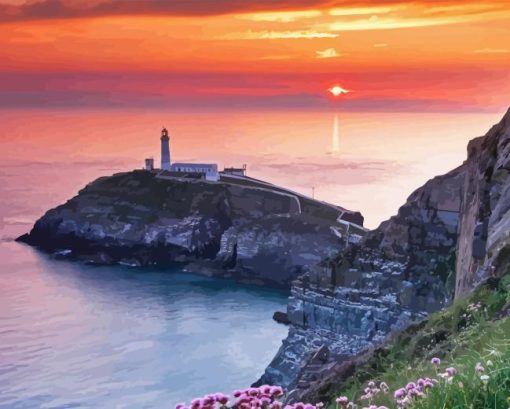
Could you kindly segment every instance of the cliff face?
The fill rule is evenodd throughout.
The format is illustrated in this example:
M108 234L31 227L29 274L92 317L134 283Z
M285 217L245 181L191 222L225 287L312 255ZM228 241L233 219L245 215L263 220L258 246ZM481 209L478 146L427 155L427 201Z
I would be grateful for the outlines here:
M293 391L290 395L290 400L303 399L310 385L333 375L339 362L348 360L365 349L373 347L382 341L388 333L402 329L411 321L422 317L447 305L457 296L461 296L473 289L475 285L490 276L501 276L510 266L510 244L510 114L510 110L500 123L491 129L487 135L469 143L467 160L461 166L442 176L434 178L411 194L407 201L394 216L369 233L360 244L348 246L339 256L326 259L294 283L288 306L290 325L289 335L259 382L264 383L278 382Z
M307 267L318 262L331 252L342 248L344 241L337 233L344 227L336 218L349 218L362 222L361 214L310 200L269 185L258 185L254 181L248 186L223 182L213 183L197 180L158 177L154 172L135 171L98 179L87 186L68 202L48 212L36 222L31 232L19 239L50 252L65 253L70 257L95 263L123 263L132 265L192 263L193 269L210 274L235 277L251 281L283 285L295 278Z
M469 292L473 284L491 275L501 276L508 267L510 260L510 181L509 177L510 167L510 109L501 122L493 127L485 136L471 141L468 147L468 156L464 176L462 197L461 214L456 271L456 294L460 296Z

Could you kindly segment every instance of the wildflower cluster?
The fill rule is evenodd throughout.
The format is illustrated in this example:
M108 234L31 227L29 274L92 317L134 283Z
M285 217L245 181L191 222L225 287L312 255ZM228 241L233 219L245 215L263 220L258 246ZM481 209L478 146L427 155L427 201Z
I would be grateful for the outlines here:
M364 390L364 394L359 398L362 400L367 400L371 402L373 398L381 392L385 393L386 395L389 391L389 389L386 383L382 382L381 382L378 387L374 381L370 381L367 385L367 386Z
M282 409L283 404L275 398L283 396L283 389L279 386L274 386L264 385L257 388L251 388L234 391L232 395L234 399L230 406L229 406L230 396L220 393L209 394L201 398L193 399L189 406L183 403L176 405L176 409L225 409L229 407L237 409ZM315 407L304 407L296 409L322 409Z
M472 312L478 312L482 307L481 303L479 302L475 303L470 303L467 307L467 311Z
M318 403L314 405L309 403L305 403L299 402L294 404L285 406L285 409L320 409L324 408L324 404L321 402Z
M423 377L394 390L389 388L385 382L371 381L366 384L358 399L351 399L346 396L340 396L336 398L336 409L401 409L446 407L454 407L452 402L464 402L468 399L477 407L481 407L485 399L491 399L491 406L482 406L489 408L504 408L494 404L496 397L501 404L501 399L510 403L510 397L507 393L499 397L495 396L507 385L509 377L504 377L501 369L495 370L495 364L489 359L482 358L481 362L472 361L468 367L464 366L461 373L453 366L444 368L440 359L435 357L429 362L437 374L434 378ZM284 390L278 386L263 385L257 388L251 388L235 391L231 394L232 398L221 393L210 394L198 399L193 399L189 405L183 404L176 405L176 409L324 409L324 403L313 404L300 402L283 405ZM495 361L502 354L496 350L489 354ZM477 388L467 388L471 379L477 380ZM430 368L426 372L435 372ZM510 369L507 364L503 369Z
M432 389L439 381L436 379L425 377L412 382L407 383L404 387L399 388L393 393L394 405L400 409L407 408L413 405L417 400L426 396L428 390ZM389 409L385 406L380 406L373 404L373 400L379 400L377 395L388 395L390 391L388 385L384 382L377 383L373 381L369 381L363 391L363 393L359 398L360 401L368 401L368 405L360 409ZM440 371L441 360L435 356L430 363L435 367L439 377L449 383L457 374L457 369L453 367L447 367L444 371ZM357 405L349 400L346 396L341 396L336 399L337 409L357 409ZM482 367L480 363L477 370L482 372Z
M490 375L484 373L486 372L485 368L481 362L477 362L475 366L475 372L480 378L483 384L487 384L490 379ZM490 360L487 361L487 366L489 367L493 366L493 362Z
M338 408L353 409L357 409L358 407L354 402L350 401L348 397L344 396L341 396L336 399L337 407ZM364 407L363 409L389 409L385 406L369 405L368 407ZM368 387L365 389L365 394L366 396L368 392L367 388L376 389L380 389L377 392L377 393L381 391L381 389L377 388L374 382L370 382Z
M364 390L364 394L359 398L362 400L369 401L369 407L363 407L363 409L389 409L385 406L379 406L371 404L372 400L380 393L389 394L389 387L385 382L381 382L378 386L374 381L370 381ZM341 396L336 399L337 408L357 409L357 405L353 402L351 402L347 396Z
M424 397L427 391L433 387L439 381L426 377L428 378L421 378L414 382L410 382L404 387L400 388L395 391L394 396L398 408L405 408L412 404L414 400L420 398Z
M481 315L482 314L487 312L487 308L482 306L483 305L479 302L475 303L471 303L466 307L466 311L462 316L465 320L467 324L467 325L471 325L476 324L477 320Z

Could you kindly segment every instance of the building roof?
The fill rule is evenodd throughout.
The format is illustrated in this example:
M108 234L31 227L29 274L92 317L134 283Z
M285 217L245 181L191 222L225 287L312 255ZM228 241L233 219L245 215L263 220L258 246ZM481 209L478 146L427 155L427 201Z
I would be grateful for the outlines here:
M170 166L177 167L182 167L197 168L201 168L210 167L217 168L217 164L210 164L192 163L174 163Z

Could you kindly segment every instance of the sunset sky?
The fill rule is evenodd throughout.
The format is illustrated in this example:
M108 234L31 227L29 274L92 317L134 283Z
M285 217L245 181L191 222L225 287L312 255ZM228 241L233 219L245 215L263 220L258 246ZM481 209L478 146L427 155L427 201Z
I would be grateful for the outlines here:
M193 108L293 108L338 109L365 111L496 111L507 105L510 92L510 1L430 1L426 2L289 0L130 0L0 0L0 107L62 107L75 106L98 107L155 106ZM351 91L336 98L327 91L335 85Z

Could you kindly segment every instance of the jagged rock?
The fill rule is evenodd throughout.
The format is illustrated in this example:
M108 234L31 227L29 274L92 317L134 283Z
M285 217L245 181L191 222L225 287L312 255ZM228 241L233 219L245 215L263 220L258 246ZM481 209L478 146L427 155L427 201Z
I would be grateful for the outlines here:
M324 366L341 361L359 353L384 339L385 335L390 331L402 329L410 320L424 318L424 313L416 313L402 307L398 300L398 294L388 292L383 296L368 285L357 288L340 287L328 290L310 285L305 287L302 281L293 282L287 313L290 323L289 334L263 376L255 384L276 383L291 388L301 381L302 377L309 373L313 361L310 357L322 349L327 349L328 353L324 361ZM381 273L370 277L365 275L364 280L384 281Z
M282 324L287 325L291 322L290 321L286 312L279 311L275 311L273 315L273 320L277 322Z

